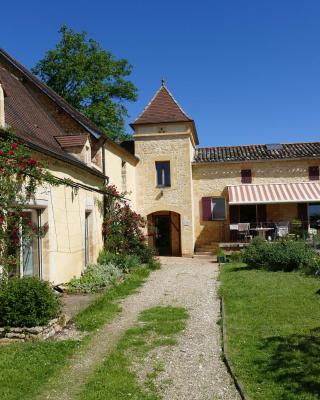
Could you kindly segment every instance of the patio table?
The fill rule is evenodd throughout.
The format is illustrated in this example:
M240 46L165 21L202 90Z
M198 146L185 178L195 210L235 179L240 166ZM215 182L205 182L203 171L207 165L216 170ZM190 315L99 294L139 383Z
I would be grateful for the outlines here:
M267 232L271 230L273 230L273 228L263 227L257 227L255 228L250 228L250 230L255 231L258 233L258 236L265 239L266 233Z

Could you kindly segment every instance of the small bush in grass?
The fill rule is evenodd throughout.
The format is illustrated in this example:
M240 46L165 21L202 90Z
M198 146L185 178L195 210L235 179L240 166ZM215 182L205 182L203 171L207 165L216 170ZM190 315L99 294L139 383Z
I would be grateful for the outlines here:
M235 251L230 254L229 259L231 263L241 263L242 261L242 255L240 251Z
M140 259L137 255L117 254L111 253L106 251L102 251L99 255L98 259L98 263L101 264L106 264L111 263L123 271L126 272L132 271L134 269L139 267L141 263Z
M319 257L314 250L307 245L305 241L299 240L281 240L273 242L268 242L260 238L255 238L249 246L244 250L242 258L244 262L250 266L259 267L263 267L269 270L274 270L272 271L280 270L288 272L299 269L310 272L316 270L319 263Z
M140 243L140 245L135 247L135 253L139 258L141 262L141 263L146 264L152 263L154 260L155 256L155 252L153 248L149 246L144 243Z
M25 277L21 278L13 278L8 280L6 284L2 285L0 292L0 326L21 327L29 327L46 325L52 319L58 316L60 311L61 305L60 299L55 295L48 283L33 277Z
M73 292L91 293L100 291L108 288L115 285L122 277L123 273L118 267L113 264L109 262L108 264L95 264L87 266L86 270L80 278L73 278L67 285L68 291Z

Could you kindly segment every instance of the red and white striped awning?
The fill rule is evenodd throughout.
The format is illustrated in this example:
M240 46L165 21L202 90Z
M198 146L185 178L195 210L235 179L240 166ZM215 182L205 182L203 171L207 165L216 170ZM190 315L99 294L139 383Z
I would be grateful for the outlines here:
M312 202L320 202L320 181L315 182L287 183L256 184L251 184L235 186L228 186L229 204L257 204L280 203Z

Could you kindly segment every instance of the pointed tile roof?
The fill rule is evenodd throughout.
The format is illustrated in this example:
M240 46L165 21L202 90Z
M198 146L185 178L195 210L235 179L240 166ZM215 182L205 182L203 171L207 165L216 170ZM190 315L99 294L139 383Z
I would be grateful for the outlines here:
M142 112L132 124L130 124L133 128L137 125L144 124L150 124L180 122L191 122L193 126L196 144L199 143L196 130L195 124L193 119L188 116L170 92L162 81L162 84L149 103Z
M152 99L135 121L132 125L144 124L153 123L176 122L191 122L193 121L183 110L170 92L163 83Z

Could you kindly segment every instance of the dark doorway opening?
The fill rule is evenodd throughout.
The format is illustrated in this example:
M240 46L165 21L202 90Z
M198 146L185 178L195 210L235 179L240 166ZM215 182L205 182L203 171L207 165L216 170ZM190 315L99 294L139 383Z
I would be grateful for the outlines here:
M148 218L148 229L149 245L155 248L157 254L161 256L180 256L181 254L180 222L180 215L174 212L164 211L160 211L149 215Z
M158 215L160 216L155 216L155 226L156 230L155 241L155 246L158 251L159 256L160 255L170 255L172 254L171 245L171 223L170 216L164 215Z

